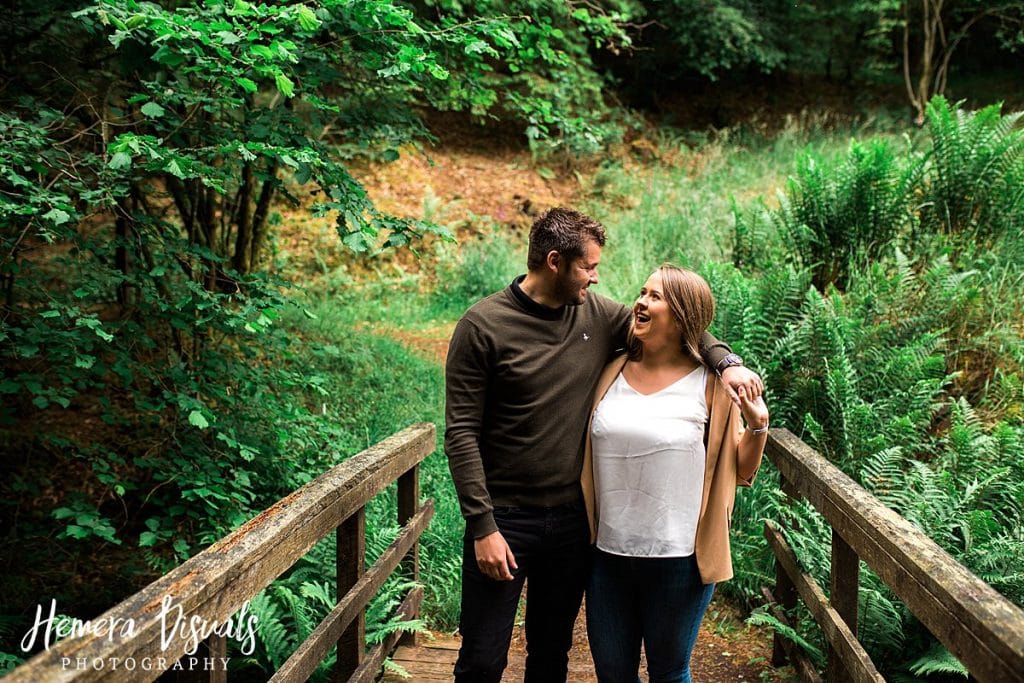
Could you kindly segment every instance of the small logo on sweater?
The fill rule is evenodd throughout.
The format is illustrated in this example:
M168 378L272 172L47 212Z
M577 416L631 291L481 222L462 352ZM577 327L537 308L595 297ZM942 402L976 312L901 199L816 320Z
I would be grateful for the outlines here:
M591 337L587 333L583 333L582 335L582 339L585 341L589 341Z

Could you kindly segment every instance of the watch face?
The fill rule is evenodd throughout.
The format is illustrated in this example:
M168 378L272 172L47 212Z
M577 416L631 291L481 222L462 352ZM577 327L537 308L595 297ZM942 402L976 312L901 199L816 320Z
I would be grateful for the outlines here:
M721 363L723 367L729 367L735 365L743 365L743 359L739 355L734 353L731 353L726 355Z

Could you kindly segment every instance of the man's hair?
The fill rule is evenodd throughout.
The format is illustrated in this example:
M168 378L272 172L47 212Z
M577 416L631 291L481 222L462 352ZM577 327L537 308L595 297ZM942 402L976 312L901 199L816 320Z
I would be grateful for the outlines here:
M583 256L586 242L591 239L603 248L606 240L605 228L599 222L577 211L556 207L546 212L534 222L530 232L527 265L529 270L534 271L542 268L546 261L547 254L552 251L557 251L568 262Z
M714 320L715 302L709 285L701 276L692 271L669 264L663 264L656 271L662 278L662 293L679 329L682 350L700 363L704 363L700 354L700 338ZM642 344L635 338L632 324L627 334L627 348L631 359L638 360L642 355Z

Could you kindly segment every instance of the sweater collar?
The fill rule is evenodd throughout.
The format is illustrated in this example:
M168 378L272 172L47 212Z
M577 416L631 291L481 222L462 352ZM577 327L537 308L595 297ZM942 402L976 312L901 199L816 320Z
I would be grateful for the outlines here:
M534 316L547 320L560 320L563 316L566 307L564 305L558 308L551 308L535 301L531 298L522 290L521 284L527 275L523 274L515 278L510 285L509 288L514 298L527 312Z

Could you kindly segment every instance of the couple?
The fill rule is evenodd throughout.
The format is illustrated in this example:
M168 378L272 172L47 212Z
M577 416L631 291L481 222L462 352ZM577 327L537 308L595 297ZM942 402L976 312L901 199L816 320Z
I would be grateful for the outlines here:
M530 232L527 274L471 307L455 327L447 358L445 449L467 527L464 541L460 630L463 640L455 670L456 682L499 681L505 665L520 592L528 578L526 683L565 680L573 626L586 588L588 633L599 681L636 681L642 641L652 681L689 681L689 655L715 583L732 577L728 531L736 484L749 485L760 463L768 425L760 378L706 331L715 310L709 287L697 274L669 266L660 267L645 283L632 310L587 291L595 283L606 232L601 224L580 213L556 207L537 219Z

